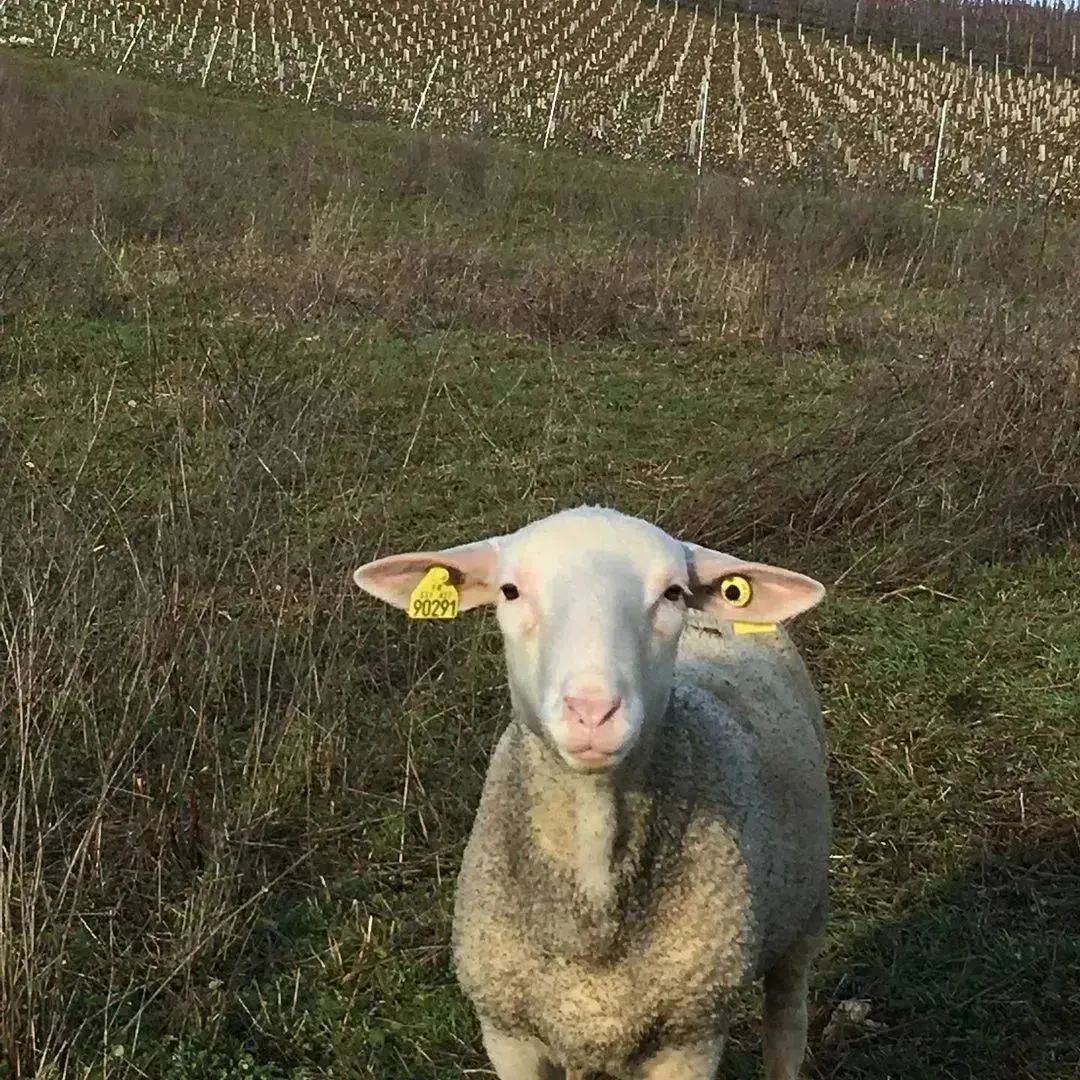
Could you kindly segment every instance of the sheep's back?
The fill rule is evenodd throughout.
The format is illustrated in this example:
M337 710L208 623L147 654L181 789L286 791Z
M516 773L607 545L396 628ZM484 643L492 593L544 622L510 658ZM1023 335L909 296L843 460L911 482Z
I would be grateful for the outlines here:
M760 816L761 852L747 851L748 862L760 877L763 942L759 969L764 970L801 935L821 930L826 912L828 855L831 839L831 819L825 765L826 748L819 701L804 663L787 633L781 628L769 633L734 634L728 623L695 614L680 644L676 683L706 690L727 722L736 721L747 731L753 744L758 788L755 797Z

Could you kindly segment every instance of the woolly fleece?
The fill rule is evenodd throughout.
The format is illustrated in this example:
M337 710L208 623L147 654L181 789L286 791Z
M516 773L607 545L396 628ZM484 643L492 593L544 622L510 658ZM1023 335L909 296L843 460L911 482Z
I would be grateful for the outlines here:
M543 740L514 719L506 728L493 755L459 877L452 934L458 980L481 1016L507 1035L540 1039L566 1067L626 1077L641 1060L666 1047L687 1044L725 1031L729 991L761 976L796 940L822 931L828 902L826 879L831 828L820 708L804 664L785 631L735 636L725 621L693 612L680 642L675 683L666 717L614 773L584 776L570 772ZM588 829L602 829L610 821L609 870L590 883L578 857Z

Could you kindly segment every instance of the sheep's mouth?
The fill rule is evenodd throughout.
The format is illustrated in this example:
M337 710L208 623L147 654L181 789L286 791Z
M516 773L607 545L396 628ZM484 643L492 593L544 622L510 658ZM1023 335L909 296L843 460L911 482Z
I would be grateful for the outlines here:
M578 750L561 749L562 758L576 771L581 772L603 772L612 769L625 757L626 746L621 746L611 751L588 747Z

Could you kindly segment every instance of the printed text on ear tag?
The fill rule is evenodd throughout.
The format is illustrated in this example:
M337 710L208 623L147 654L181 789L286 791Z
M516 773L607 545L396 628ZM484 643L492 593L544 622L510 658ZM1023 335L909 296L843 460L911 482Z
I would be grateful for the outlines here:
M459 604L458 590L449 581L450 574L444 567L432 567L427 572L410 595L407 613L411 619L451 619L457 617Z
M776 630L776 625L769 623L760 623L741 621L732 621L732 627L734 634L747 634L773 632Z

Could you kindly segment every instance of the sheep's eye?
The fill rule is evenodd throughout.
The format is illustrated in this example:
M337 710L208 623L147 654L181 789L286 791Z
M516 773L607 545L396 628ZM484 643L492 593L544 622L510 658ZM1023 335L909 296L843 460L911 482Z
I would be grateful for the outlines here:
M685 593L682 587L678 585L672 585L666 589L663 595L665 599L671 602L677 602L685 597Z
M501 586L500 590L504 598L509 601L517 599L520 594L518 588L512 584L505 584Z

